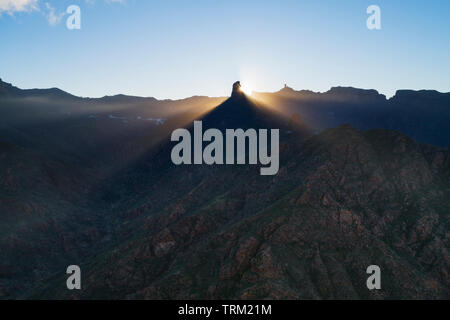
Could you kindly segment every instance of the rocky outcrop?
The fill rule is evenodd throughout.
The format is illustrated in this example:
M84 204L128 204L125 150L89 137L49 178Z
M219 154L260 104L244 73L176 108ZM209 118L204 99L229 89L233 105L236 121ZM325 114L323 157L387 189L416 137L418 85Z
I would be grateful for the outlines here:
M243 90L242 92L240 81L237 81L233 84L232 89L231 97L239 97L243 95L244 95Z

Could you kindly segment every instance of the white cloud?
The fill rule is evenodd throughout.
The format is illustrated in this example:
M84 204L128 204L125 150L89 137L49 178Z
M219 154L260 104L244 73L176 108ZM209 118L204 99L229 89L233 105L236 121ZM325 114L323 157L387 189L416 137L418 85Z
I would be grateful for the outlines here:
M45 10L40 10L38 2L40 0L0 0L0 19L2 13L5 12L11 15L15 12L23 12L40 11L46 18L51 26L54 26L61 22L61 20L65 14L64 12L58 13L54 7L50 3L46 2L45 5ZM127 0L104 0L104 2L109 3L120 3L124 4ZM96 0L85 0L85 2L89 4L93 4Z
M51 26L54 26L60 23L62 18L65 14L65 12L60 13L56 13L56 12L55 8L50 5L49 3L45 3L46 9L47 9L47 13L46 16L48 21Z
M38 4L38 0L0 0L0 13L5 12L7 12L11 14L14 12L24 11L28 11L39 10Z

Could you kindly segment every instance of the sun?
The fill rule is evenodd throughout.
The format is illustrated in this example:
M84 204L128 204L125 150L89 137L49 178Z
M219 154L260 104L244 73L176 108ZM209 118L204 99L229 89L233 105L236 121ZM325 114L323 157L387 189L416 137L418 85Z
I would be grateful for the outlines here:
M240 90L246 94L247 95L251 96L253 92L253 88L247 84L244 84L243 86L242 84Z

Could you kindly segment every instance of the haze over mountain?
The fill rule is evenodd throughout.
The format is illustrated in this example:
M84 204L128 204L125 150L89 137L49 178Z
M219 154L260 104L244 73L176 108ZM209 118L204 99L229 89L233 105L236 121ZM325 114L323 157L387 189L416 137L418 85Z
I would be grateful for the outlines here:
M281 91L270 93L254 92L252 98L269 106L275 106L276 111L287 116L299 115L304 122L317 131L347 123L361 130L376 128L383 128L402 132L422 143L428 143L445 147L450 145L450 137L446 133L450 123L450 93L442 93L431 90L398 90L390 100L375 90L368 90L349 87L334 87L323 94L306 90L297 91L285 85ZM37 103L43 99L43 105L19 114L13 109L3 107L7 122L11 120L8 116L15 117L33 118L39 116L46 118L52 118L56 115L67 114L83 115L92 118L101 115L122 120L144 120L151 121L164 120L174 115L178 116L184 112L197 112L197 116L224 101L224 97L214 98L198 96L180 100L158 100L154 98L147 98L122 95L108 96L96 99L76 97L57 88L22 90L0 80L0 100L8 99L10 104L20 104L24 107L29 107L33 102Z
M450 298L450 269L448 212L450 208L450 160L449 147L450 94L431 91L400 91L390 100L372 90L335 87L324 93L294 90L287 87L276 93L254 93L252 98L234 90L230 98L194 97L177 101L121 96L92 99L76 97L56 89L40 90L22 90L0 81L0 164L0 227L1 233L0 298L186 298L298 299L331 298ZM194 119L202 120L206 127L229 128L280 128L280 170L276 176L260 176L256 166L174 166L170 160L170 134L175 128L191 126ZM83 291L70 293L65 286L65 268L72 264L81 265L83 272ZM365 285L367 265L379 264L383 271L383 291L368 291Z

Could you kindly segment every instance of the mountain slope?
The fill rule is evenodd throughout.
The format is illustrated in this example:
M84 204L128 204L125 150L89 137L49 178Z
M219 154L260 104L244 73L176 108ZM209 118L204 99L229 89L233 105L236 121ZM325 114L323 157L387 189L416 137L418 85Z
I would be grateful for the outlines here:
M312 135L313 131L348 119L364 128L384 126L388 108L392 107L392 126L398 126L399 113L375 92L345 88L335 89L326 94L286 90L254 99L234 91L227 101L198 97L181 101L158 101L122 96L98 100L80 99L75 102L51 97L0 97L0 107L4 116L0 121L0 163L5 170L0 175L0 226L3 231L0 246L5 256L0 263L0 294L2 298L177 298L302 298L306 299L357 298L449 298L449 220L450 162L448 149L420 144L398 132L380 129L360 132L347 124ZM174 166L170 159L170 133L174 128L191 127L193 119L202 120L205 128L280 128L280 170L276 176L260 176L259 166L240 165L228 166ZM82 269L83 291L71 293L66 288L65 266L78 263ZM377 263L382 269L382 291L371 292L365 287L366 267ZM422 111L424 101L434 100L445 109L446 102L440 94L419 92L406 106ZM168 117L161 125L137 117L145 115L152 118ZM421 138L429 136L426 125L416 129ZM437 118L432 107L427 115ZM441 135L442 142L449 136L447 132ZM335 112L334 116L327 118L327 112ZM448 120L443 112L442 124ZM411 119L417 122L418 112Z
M284 151L283 158L287 158L276 177L260 177L253 167L218 169L179 168L165 176L165 181L157 187L168 191L176 183L187 189L160 210L153 211L152 206L160 196L150 194L143 204L135 210L134 233L117 247L83 266L85 277L83 291L72 294L63 289L63 279L56 279L36 296L92 298L199 299L242 299L391 298L448 298L450 257L448 250L450 236L448 232L449 180L441 176L449 170L449 152L422 146L400 134L383 130L363 132L344 126L337 129L330 129L308 140L299 148ZM383 291L370 292L365 286L366 269L371 263L381 266Z

